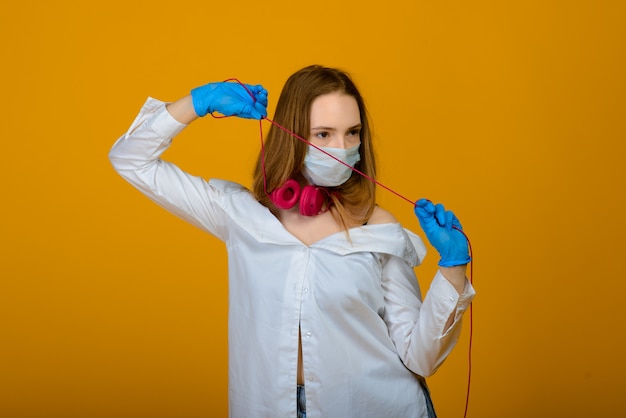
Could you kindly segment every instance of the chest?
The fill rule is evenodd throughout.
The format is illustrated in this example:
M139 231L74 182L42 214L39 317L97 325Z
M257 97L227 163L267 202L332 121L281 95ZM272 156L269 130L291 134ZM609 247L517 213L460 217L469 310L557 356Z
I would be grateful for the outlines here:
M334 218L330 212L326 212L316 216L303 216L294 211L282 211L278 217L284 228L290 233L304 244L308 246L313 244L329 236L342 231L341 227Z
M282 306L300 305L318 309L328 313L337 312L361 312L363 308L368 311L378 312L383 305L382 263L378 254L368 251L357 251L346 253L339 253L334 251L344 239L342 234L338 234L333 237L311 246L266 244L250 240L240 241L238 245L231 247L229 254L230 283L233 297L244 298L244 303L234 303L238 306L248 305L253 301L260 303L270 303L264 309L278 309Z

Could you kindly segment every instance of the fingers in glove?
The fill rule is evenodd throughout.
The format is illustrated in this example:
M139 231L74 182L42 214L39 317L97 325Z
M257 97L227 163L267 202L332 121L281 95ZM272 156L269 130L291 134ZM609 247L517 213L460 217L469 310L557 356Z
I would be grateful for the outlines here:
M444 226L446 225L447 217L445 209L443 205L438 203L435 207L435 217L437 221L437 222L440 226Z

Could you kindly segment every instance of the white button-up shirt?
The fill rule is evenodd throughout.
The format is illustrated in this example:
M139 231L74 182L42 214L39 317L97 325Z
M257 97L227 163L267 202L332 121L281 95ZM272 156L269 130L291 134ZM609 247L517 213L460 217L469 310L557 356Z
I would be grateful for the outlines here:
M160 156L169 146L173 137L185 127L171 116L159 100L148 99L132 126L113 146L109 156L116 170L133 185L163 207L222 240L227 246L229 266L229 409L231 417L295 417L299 333L302 341L303 366L306 383L306 410L308 418L383 417L427 417L420 379L434 373L451 351L459 337L462 316L475 293L468 281L461 296L439 272L434 278L424 302L412 267L419 264L426 251L421 239L397 223L368 225L350 229L348 240L344 231L334 234L307 246L285 229L278 219L243 186L222 180L207 181L184 172L173 164L163 161ZM452 325L445 329L450 316L454 318Z

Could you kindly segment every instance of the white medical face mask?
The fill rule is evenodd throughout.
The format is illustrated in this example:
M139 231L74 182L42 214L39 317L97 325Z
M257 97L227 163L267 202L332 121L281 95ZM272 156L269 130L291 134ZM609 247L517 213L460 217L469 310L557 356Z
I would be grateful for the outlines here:
M311 183L318 186L334 187L345 183L351 176L352 170L314 147L309 146L305 157L303 173L304 177ZM324 151L344 162L352 168L360 159L359 149L360 144L347 149L319 147Z

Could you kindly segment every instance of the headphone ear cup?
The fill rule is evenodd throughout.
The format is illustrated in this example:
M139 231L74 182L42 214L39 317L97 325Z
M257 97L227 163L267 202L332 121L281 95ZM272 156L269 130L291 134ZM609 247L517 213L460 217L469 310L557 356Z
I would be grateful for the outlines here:
M300 194L300 203L299 205L300 213L305 216L314 216L320 214L327 201L327 197L325 189L311 185L307 185L302 190Z
M270 194L270 199L278 208L283 209L289 209L294 207L300 197L301 191L299 183L293 179L288 179L283 185L273 190Z

